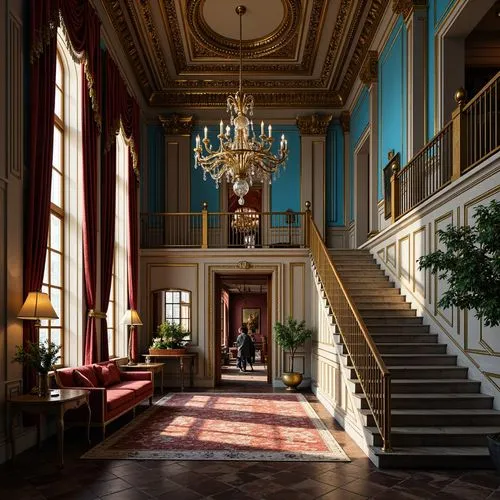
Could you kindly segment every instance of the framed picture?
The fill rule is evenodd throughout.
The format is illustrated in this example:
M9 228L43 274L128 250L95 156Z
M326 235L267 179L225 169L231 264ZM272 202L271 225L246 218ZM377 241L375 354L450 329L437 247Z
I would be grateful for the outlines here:
M247 325L249 332L253 332L259 334L260 334L260 308L242 308L242 324L244 323Z

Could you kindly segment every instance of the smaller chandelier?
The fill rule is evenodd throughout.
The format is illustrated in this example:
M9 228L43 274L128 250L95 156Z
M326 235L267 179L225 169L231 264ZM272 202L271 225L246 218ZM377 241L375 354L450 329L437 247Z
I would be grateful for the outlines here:
M249 117L253 117L254 96L242 93L242 17L246 10L245 6L240 5L236 8L236 12L239 16L240 26L239 38L240 48L239 89L235 95L229 95L227 99L227 111L230 115L230 123L224 128L224 124L221 119L218 137L219 145L218 149L213 149L208 138L208 128L204 127L204 138L196 137L196 145L194 149L195 169L199 165L203 170L203 179L206 180L207 173L214 179L217 189L221 181L225 178L228 183L232 183L234 192L238 198L238 204L245 205L244 197L255 182L266 182L272 183L273 176L275 180L281 166L285 167L288 154L288 145L284 135L281 136L280 147L277 157L271 151L273 141L271 124L268 128L268 132L266 136L264 121L261 122L260 135L256 137L253 122Z

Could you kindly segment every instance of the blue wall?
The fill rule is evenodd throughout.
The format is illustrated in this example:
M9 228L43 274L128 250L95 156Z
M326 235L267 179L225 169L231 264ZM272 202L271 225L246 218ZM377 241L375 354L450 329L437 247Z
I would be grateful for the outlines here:
M350 150L349 154L350 176L350 221L353 221L354 207L354 152L362 135L363 135L369 124L369 95L365 86L359 95L350 118Z
M203 179L203 171L200 166L194 170L194 153L191 154L190 173L191 180L190 187L190 212L201 212L203 202L207 201L209 212L215 212L220 211L220 190L216 188L215 181L207 174L205 182ZM219 141L217 137L219 130L219 125L208 126L208 135L213 149L218 149ZM204 136L204 127L198 126L193 128L191 136L191 153L196 145L196 136L199 135L202 141Z
M436 133L434 120L435 110L435 87L436 83L435 58L435 35L450 9L456 2L456 0L428 0L428 66L427 71L428 75L427 80L427 140L431 139Z
M338 121L334 120L330 125L327 132L326 143L326 183L325 187L326 205L326 221L327 227L340 226L344 225L344 136L342 128Z
M164 130L161 125L148 125L147 130L147 186L141 183L141 201L146 198L146 202L142 204L143 210L150 212L163 212L165 205L165 174L166 170L165 159L165 141ZM147 189L147 196L145 192Z
M405 26L400 15L379 58L379 86L378 105L379 109L378 126L379 141L378 176L378 199L383 199L383 190L382 173L387 161L388 152L393 149L395 153L401 152L401 158L406 159L407 91L407 64L406 60L407 51L406 47L407 39Z
M298 128L293 125L278 125L273 125L273 136L275 139L272 150L277 155L281 135L284 134L288 142L289 154L286 168L281 170L279 178L271 184L270 211L283 212L289 209L297 212L306 209L300 206L300 189L301 185L300 156L300 134Z

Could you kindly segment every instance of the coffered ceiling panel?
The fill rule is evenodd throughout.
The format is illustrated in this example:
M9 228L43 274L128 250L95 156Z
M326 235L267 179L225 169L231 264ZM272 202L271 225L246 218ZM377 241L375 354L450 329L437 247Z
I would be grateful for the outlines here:
M239 69L239 17L235 10L238 5L245 5L247 10L242 19L243 90L253 93L260 106L323 108L340 107L347 97L389 0L95 0L101 3L109 18L146 98L153 107L207 108L224 106L228 93L234 92L238 85Z

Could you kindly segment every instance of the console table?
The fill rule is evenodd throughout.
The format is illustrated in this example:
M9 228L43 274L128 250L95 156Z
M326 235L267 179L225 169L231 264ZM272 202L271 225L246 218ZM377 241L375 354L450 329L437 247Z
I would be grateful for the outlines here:
M180 383L181 387L181 391L184 391L184 370L185 360L190 361L190 387L193 387L194 381L194 376L195 360L198 354L194 353L185 353L183 354L146 354L142 356L146 357L147 356L151 358L159 358L160 360L169 359L178 359L179 363Z
M91 410L88 400L90 391L77 389L57 389L50 391L48 396L44 397L28 394L13 396L7 400L10 420L10 438L12 453L12 461L14 461L16 453L14 429L15 417L23 411L32 414L38 415L37 436L38 447L41 443L40 420L40 416L52 414L56 416L57 435L59 462L62 468L64 464L63 454L64 444L64 415L67 410L75 409L83 405L87 405L88 411L87 438L90 445L90 430Z
M160 393L163 394L164 377L163 373L164 363L136 363L131 365L127 364L120 365L120 369L127 371L150 371L153 375L153 382L154 380L155 374L159 373L161 378Z

